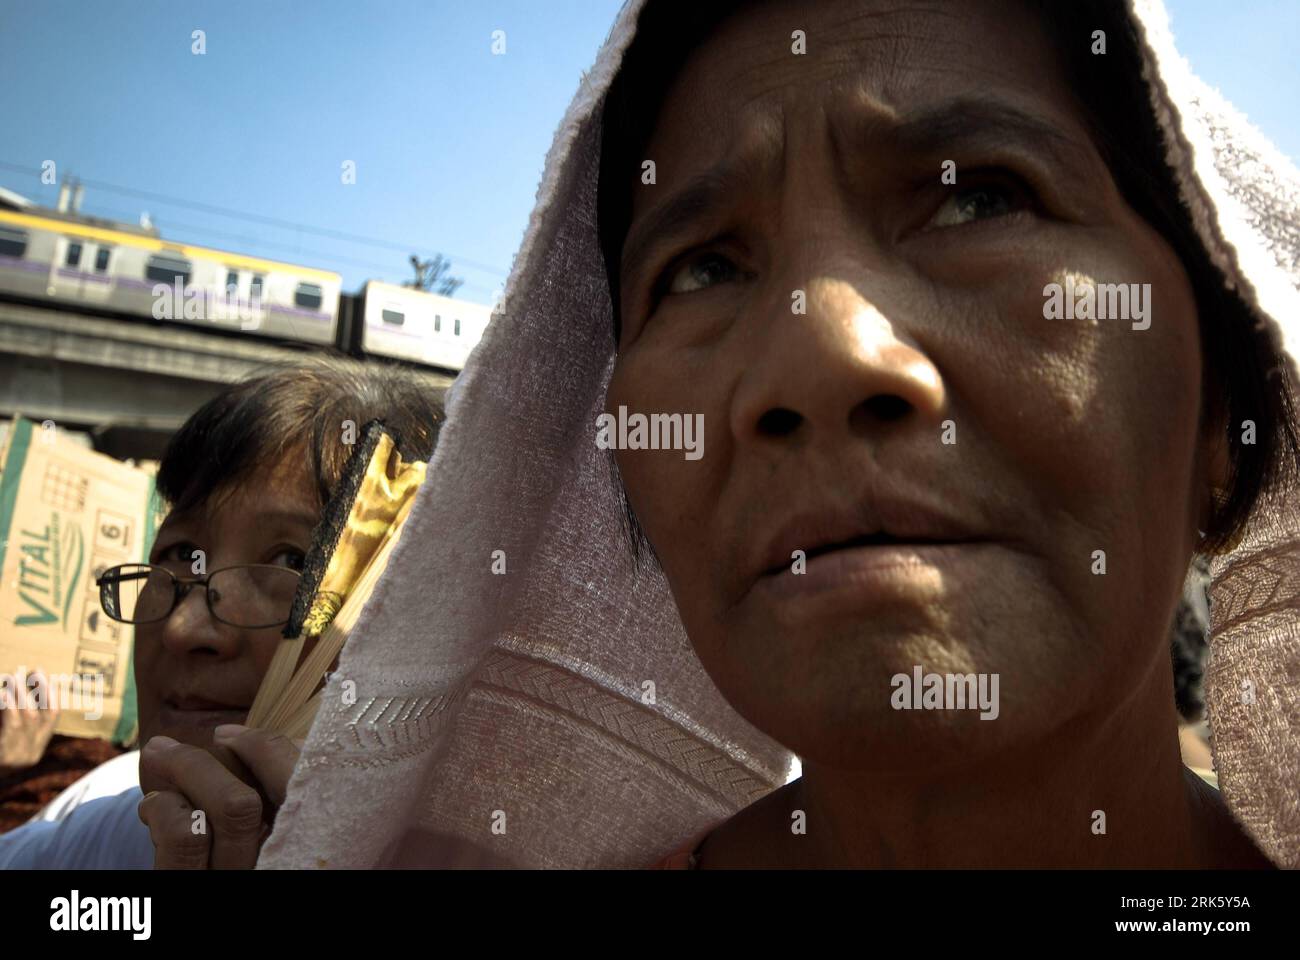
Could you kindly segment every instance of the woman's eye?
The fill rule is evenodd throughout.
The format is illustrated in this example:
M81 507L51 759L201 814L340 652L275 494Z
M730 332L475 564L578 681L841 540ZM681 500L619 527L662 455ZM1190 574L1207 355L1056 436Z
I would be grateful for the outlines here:
M739 270L733 262L723 255L715 253L706 253L691 258L672 270L663 292L667 294L681 294L695 292L717 284L731 281L739 274Z
M931 228L955 226L982 220L1006 216L1033 205L1024 191L1009 184L986 183L981 185L956 190L944 203L930 223Z
M163 549L157 556L156 565L185 568L187 572L193 565L200 548L194 544L187 541L180 541Z
M302 551L292 548L288 548L280 551L271 558L270 564L284 566L299 572L303 569L305 559L305 555Z

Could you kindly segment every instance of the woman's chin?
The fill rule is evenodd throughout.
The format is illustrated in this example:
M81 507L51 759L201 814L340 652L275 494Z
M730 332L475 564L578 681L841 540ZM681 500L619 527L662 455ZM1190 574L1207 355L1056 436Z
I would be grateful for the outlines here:
M1058 685L1022 671L1005 675L972 657L914 656L906 644L898 644L904 655L873 659L829 658L823 668L810 670L807 662L773 661L756 674L713 677L723 695L747 721L797 755L833 768L904 774L990 761L1005 752L1040 739L1071 707L1067 676ZM784 682L772 683L771 677L784 677Z
M164 705L159 712L156 734L170 737L183 743L206 747L212 745L215 727L225 724L244 724L247 718L247 711L240 709L202 710L181 710Z

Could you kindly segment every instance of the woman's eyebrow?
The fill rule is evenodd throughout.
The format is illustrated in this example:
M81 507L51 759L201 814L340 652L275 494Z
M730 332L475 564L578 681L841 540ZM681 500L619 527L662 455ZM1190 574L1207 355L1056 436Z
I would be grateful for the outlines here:
M737 168L733 162L723 161L712 169L694 177L682 188L635 220L627 235L620 263L620 269L625 276L634 275L653 246L684 231L699 220L707 218L728 203L740 186Z
M1035 151L1047 152L1056 161L1068 164L1075 163L1091 151L1090 144L1072 137L1054 123L1008 102L992 98L961 97L905 116L895 125L891 124L885 137L904 151L916 154L937 154L950 147L997 146L1010 142L1024 145Z

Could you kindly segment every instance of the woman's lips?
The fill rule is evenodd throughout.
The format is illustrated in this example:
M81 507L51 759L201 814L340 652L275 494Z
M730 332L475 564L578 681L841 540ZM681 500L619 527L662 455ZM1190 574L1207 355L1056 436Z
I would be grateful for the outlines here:
M804 560L804 573L794 573L795 562L759 578L753 595L781 610L784 618L797 619L862 613L885 604L910 599L922 602L937 599L943 592L947 578L961 568L985 562L993 543L981 539L949 542L897 542L850 545L822 552Z
M213 728L219 725L232 723L242 724L247 716L248 708L227 706L211 701L190 699L174 700L168 699L163 702L160 712L160 722L164 727Z

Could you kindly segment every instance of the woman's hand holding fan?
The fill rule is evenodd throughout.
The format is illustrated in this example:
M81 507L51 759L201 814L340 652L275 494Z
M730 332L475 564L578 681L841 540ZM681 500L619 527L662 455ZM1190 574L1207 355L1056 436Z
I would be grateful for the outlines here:
M215 736L217 749L210 750L162 737L152 738L141 753L140 780L146 795L139 808L140 818L149 828L155 848L155 869L253 869L284 796L302 745L278 733L237 726L219 727ZM230 768L237 764L240 776Z

